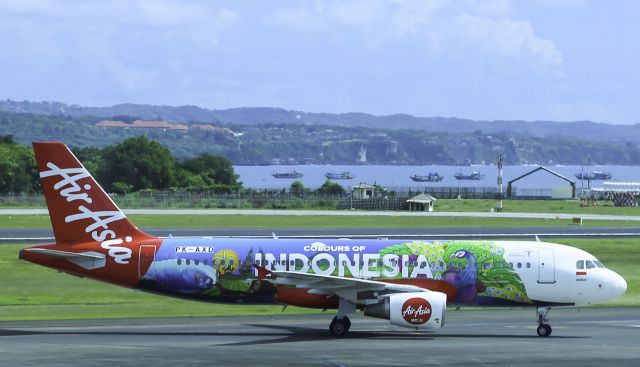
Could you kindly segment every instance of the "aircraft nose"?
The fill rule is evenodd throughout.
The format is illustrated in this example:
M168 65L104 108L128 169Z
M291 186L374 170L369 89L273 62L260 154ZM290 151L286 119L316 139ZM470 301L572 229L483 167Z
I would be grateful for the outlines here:
M627 282L622 276L612 271L609 277L609 281L614 293L614 297L618 297L623 295L626 292L627 288Z

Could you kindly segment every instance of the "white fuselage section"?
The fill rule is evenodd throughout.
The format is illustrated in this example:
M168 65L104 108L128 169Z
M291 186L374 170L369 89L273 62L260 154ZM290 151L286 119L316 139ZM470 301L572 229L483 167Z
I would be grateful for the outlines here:
M623 278L612 270L597 266L587 269L585 265L582 269L578 269L578 263L588 261L592 263L598 262L596 258L587 252L573 247L557 244L541 242L513 241L496 241L495 243L505 248L505 258L522 279L529 297L536 300L553 303L563 304L588 305L603 302L618 297L626 291L627 284Z

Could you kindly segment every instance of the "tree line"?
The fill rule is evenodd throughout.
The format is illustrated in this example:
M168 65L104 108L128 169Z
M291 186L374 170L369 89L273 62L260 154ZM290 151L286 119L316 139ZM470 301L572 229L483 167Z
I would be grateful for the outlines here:
M243 187L235 173L231 162L226 158L205 153L193 158L179 159L173 156L169 150L158 142L142 136L127 139L118 144L103 148L87 147L72 149L75 155L108 192L124 193L148 189L172 189L177 188L202 191L206 190L223 193L237 191ZM12 135L0 136L0 193L28 193L40 191L40 184L33 150L14 141Z

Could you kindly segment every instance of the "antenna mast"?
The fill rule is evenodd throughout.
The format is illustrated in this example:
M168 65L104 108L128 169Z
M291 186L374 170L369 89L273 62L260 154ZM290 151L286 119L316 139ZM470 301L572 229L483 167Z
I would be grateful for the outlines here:
M503 167L504 155L500 154L498 158L498 166L497 189L497 196L496 211L500 213L503 209L503 201L502 203L503 195Z

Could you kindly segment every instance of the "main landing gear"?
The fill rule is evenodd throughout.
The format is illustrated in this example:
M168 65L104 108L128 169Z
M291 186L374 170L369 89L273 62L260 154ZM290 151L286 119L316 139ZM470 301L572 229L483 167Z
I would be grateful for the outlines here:
M537 307L538 324L537 331L538 336L543 337L547 337L552 334L552 329L550 325L546 323L549 319L546 317L550 310L550 308L546 307Z
M334 317L329 327L329 331L332 336L337 337L342 337L346 336L351 326L351 322L347 315L352 313L356 311L356 306L352 303L340 298L339 300L338 315Z
M350 328L351 324L350 320L346 315L340 320L337 315L333 319L329 327L330 334L335 337L341 337L346 336Z

